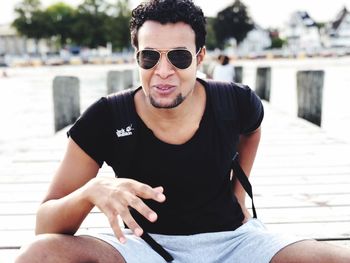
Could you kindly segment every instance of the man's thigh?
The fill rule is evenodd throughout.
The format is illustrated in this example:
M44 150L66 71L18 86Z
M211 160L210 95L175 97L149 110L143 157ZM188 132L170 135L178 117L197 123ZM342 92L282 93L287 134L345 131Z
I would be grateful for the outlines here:
M316 263L350 263L350 249L342 247L335 246L324 242L319 242L311 240L306 240L304 241L296 242L284 248L275 255L270 263Z
M107 243L96 238L85 236L75 236L55 234L46 234L37 236L33 242L28 245L21 248L20 253L15 263L20 263L24 262L28 263L41 262L53 263L76 262L88 262L125 263L124 259L116 249Z

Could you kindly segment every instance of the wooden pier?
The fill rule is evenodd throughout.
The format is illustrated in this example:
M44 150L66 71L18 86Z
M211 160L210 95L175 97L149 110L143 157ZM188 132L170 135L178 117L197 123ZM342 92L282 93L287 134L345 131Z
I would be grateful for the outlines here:
M273 231L333 242L350 248L350 144L329 136L318 127L298 118L293 118L272 108L266 103L262 139L257 158L251 177L258 216ZM63 155L67 139L64 130L54 136L25 142L20 152L0 161L0 263L7 263L12 262L20 246L29 241L34 236L35 212ZM82 225L81 230L88 229L102 230L108 226L108 220L95 208ZM100 174L113 176L112 170L108 167L104 166L101 170ZM250 204L248 197L246 202Z

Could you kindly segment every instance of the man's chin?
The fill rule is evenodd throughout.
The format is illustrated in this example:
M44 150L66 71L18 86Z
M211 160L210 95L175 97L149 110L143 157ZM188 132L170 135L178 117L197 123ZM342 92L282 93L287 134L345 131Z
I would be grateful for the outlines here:
M151 105L155 107L155 108L162 109L171 109L175 108L181 104L184 100L184 99L180 93L174 100L169 102L165 102L159 101L155 99L152 97L150 97L150 101Z

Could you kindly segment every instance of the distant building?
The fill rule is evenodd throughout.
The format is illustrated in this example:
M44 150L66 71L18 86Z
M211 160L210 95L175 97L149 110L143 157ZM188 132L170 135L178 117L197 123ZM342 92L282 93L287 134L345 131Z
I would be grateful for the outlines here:
M16 30L8 24L6 25L0 25L0 55L19 55L32 54L36 53L37 47L39 53L45 53L49 51L49 48L45 40L41 40L36 44L33 39L29 39L25 37L20 36Z
M6 54L17 55L22 54L25 52L26 48L26 39L18 36L16 30L8 25L0 25L0 54Z
M324 44L325 47L350 47L350 13L345 6L338 14L335 19L335 20L331 22L326 25L322 34L322 40Z
M271 45L271 39L268 31L255 24L253 30L249 31L245 39L239 44L238 49L238 54L258 53L270 47Z
M282 32L283 37L287 40L287 44L290 50L296 52L301 50L308 51L313 51L317 50L321 48L321 40L318 28L316 22L311 18L307 12L301 11L297 11L292 14L289 21L288 21L286 26Z

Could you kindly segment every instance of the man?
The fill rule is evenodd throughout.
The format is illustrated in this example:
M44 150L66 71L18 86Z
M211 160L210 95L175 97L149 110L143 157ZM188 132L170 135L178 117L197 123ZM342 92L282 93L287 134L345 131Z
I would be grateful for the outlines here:
M152 0L137 7L132 14L131 28L132 42L136 50L142 87L133 92L132 107L137 114L138 138L129 170L117 178L95 177L104 161L112 165L118 174L114 158L114 140L118 139L111 125L114 119L105 97L90 107L69 131L70 138L65 156L38 211L36 228L37 238L33 243L23 248L17 262L166 262L159 250L149 245L154 239L177 262L299 262L350 262L350 253L339 248L326 246L313 241L300 241L294 238L286 239L268 232L257 219L252 219L244 204L245 193L239 183L232 187L229 177L231 156L224 151L226 145L234 145L240 154L240 165L248 176L251 170L260 138L260 125L263 114L261 103L249 88L232 84L232 89L237 93L240 112L232 112L237 118L237 140L233 142L223 142L216 124L207 82L196 78L196 72L205 55L205 22L202 11L189 0ZM111 226L111 233L80 236L73 236L82 222L95 205L107 216ZM119 215L129 229L121 229L118 220ZM130 127L124 135L133 136L134 129ZM151 241L144 234L150 233Z
M230 82L234 81L235 75L235 70L233 65L231 63L230 65L230 60L228 56L226 55L219 55L218 60L218 64L215 65L212 78L213 78L213 80L225 81Z

